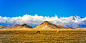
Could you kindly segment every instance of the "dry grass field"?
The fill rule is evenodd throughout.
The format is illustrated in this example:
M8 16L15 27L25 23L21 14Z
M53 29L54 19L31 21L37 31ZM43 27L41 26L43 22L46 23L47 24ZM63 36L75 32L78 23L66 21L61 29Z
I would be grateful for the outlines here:
M40 30L39 28L39 30L33 29L26 29L22 30L10 30L12 32L9 32L9 30L4 30L0 30L0 43L86 43L86 30L74 29L49 29L45 30L44 28L44 30ZM36 31L40 31L40 33L36 33ZM57 30L61 31L56 33Z

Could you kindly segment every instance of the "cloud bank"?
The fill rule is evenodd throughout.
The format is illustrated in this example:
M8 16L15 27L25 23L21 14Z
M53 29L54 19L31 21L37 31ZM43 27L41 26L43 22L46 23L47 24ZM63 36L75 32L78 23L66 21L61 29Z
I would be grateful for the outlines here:
M21 18L21 16L17 17L1 17L0 15L0 23L13 24L20 24L20 25L24 23L25 23L31 26L36 26L40 24L45 21L48 21L54 24L55 24L67 27L78 28L86 28L86 17L80 18L82 17L77 16L63 17L58 17L56 14L55 17L48 17L50 16L46 17L48 16L42 17L44 16L38 16L37 14L33 16L32 16L28 14L29 15L25 14L27 15L23 15Z

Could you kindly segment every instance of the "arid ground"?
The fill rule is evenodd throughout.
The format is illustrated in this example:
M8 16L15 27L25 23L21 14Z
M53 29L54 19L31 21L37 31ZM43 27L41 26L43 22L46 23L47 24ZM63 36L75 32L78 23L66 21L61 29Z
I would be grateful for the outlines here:
M0 30L0 43L86 43L86 30L84 29L80 30L82 29L46 29L48 30L42 29L44 30L38 29L24 29L22 30ZM57 32L57 33L55 32L59 30L61 32ZM35 33L38 31L40 31L40 33ZM10 31L12 32L9 32Z

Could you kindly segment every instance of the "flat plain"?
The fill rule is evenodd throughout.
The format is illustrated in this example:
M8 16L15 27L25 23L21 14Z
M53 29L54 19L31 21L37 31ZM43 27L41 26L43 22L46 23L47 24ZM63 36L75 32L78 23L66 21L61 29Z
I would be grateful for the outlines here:
M42 29L44 30L40 29L27 29L15 30L11 29L13 30L0 30L0 43L86 43L86 30L84 29ZM35 33L38 31L40 31L40 33ZM61 32L55 32L59 30ZM12 32L9 32L10 31Z

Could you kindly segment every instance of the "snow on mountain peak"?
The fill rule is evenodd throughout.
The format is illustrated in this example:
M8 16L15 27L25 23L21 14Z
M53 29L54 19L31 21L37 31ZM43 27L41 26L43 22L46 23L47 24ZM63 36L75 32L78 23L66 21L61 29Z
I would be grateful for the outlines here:
M82 19L78 16L69 16L71 17L67 17L70 18L72 20L78 19Z

